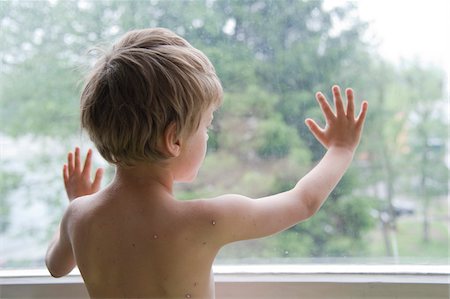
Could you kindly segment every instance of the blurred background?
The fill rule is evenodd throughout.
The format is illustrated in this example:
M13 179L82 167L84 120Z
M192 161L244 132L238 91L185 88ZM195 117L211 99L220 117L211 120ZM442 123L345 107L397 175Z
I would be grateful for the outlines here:
M126 31L137 28L166 27L178 33L206 54L214 64L224 87L225 99L223 106L216 113L207 156L198 178L194 183L177 185L176 194L182 200L215 196L225 193L238 193L253 197L263 196L289 189L322 158L324 150L304 126L304 118L311 117L324 124L314 96L317 91L323 91L331 100L330 87L334 84L354 88L358 104L368 99L370 108L363 138L351 168L319 212L311 219L275 236L232 244L222 250L216 263L276 263L449 264L449 155L448 146L449 104L450 3L444 0L386 1L219 0L123 1L0 1L0 268L42 268L47 246L68 203L61 178L61 171L67 152L78 145L85 151L92 145L79 126L79 97L84 76L96 58L97 52L89 50L97 46L106 49ZM96 154L96 166L106 167L105 185L113 178L114 170Z

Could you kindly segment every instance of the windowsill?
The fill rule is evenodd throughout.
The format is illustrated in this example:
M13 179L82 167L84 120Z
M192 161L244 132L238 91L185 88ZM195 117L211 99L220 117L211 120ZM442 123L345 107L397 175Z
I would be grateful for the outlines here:
M218 265L214 267L216 286L216 299L296 299L300 298L317 299L346 299L350 298L367 299L421 299L425 298L448 299L450 290L450 267L446 265L435 266L427 265L333 265L242 265ZM89 298L88 294L81 277L77 269L65 277L57 279L51 277L45 269L39 270L0 270L0 297L13 299L26 298L34 299Z
M293 282L304 283L316 282L321 283L371 283L394 284L450 284L450 265L322 265L275 265L216 265L213 267L216 283L243 282L262 282L291 283ZM0 270L0 285L43 284L78 284L83 282L78 269L74 269L68 276L61 278L55 279L51 277L46 269L35 269L33 270Z

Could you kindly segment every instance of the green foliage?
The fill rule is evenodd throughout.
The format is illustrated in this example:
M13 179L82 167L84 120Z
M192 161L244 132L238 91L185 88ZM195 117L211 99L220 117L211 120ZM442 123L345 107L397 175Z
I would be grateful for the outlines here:
M363 197L351 197L347 198L342 198L336 202L330 201L326 202L323 208L313 217L306 222L299 224L289 230L297 233L302 238L307 238L315 245L310 247L309 256L313 256L317 257L324 256L364 256L367 252L366 243L366 235L374 226L374 221L370 215L371 207L370 201Z
M239 92L226 92L224 102L222 109L224 113L241 117L252 117L264 119L271 118L276 110L276 105L279 101L279 97L275 94L263 89L259 86L253 85L247 85L246 88L239 90Z
M80 74L64 65L60 65L60 61L52 62L53 58L46 56L36 56L25 61L8 73L0 76L0 87L1 93L0 102L2 106L1 115L3 125L2 131L13 136L18 136L25 132L36 135L62 136L76 132L78 128L78 104L76 87Z
M374 221L370 215L371 205L369 199L362 197L352 197L348 198L342 198L333 210L333 216L335 219L334 228L339 231L340 235L346 236L354 240L361 240L366 232L373 227Z
M286 125L281 119L273 118L262 122L258 127L258 132L256 136L256 151L261 158L282 158L288 155L291 149L298 147L299 143L295 129Z

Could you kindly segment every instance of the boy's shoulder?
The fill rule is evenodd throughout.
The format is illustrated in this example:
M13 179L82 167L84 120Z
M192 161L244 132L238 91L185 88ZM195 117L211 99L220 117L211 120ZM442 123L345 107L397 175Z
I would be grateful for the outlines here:
M66 210L64 217L66 220L69 227L85 222L89 219L96 216L97 218L102 206L105 206L104 200L102 198L99 194L93 194L76 198L75 200L72 200Z
M72 226L74 219L76 219L80 217L80 215L84 215L83 210L85 210L87 205L84 201L83 197L79 197L74 200L71 201L66 209L64 214L63 217L63 224L65 224L67 228L68 227Z
M145 226L151 225L156 227L165 222L171 222L170 226L175 229L178 224L180 229L201 235L211 233L211 228L219 230L229 225L223 225L233 219L235 215L229 215L244 207L239 205L233 200L228 200L227 196L222 196L214 198L205 198L186 200L151 198L144 199L140 198L123 197L119 194L103 190L94 194L80 197L72 201L66 211L65 217L71 233L78 231L96 224L107 223L114 219L126 226L127 222L121 220L128 219L133 219L132 222L136 224L138 220L143 221L142 225Z
M89 218L98 219L102 217L108 217L112 215L118 215L139 210L140 212L154 215L159 211L164 214L178 216L182 218L186 217L192 223L196 220L200 222L208 221L211 222L214 218L218 218L220 213L220 200L210 199L205 199L179 200L175 199L171 200L167 199L161 200L161 198L150 198L145 200L134 198L121 196L118 194L105 194L101 191L97 193L80 197L72 201L66 211L67 216L73 221L78 221L83 220L87 222Z

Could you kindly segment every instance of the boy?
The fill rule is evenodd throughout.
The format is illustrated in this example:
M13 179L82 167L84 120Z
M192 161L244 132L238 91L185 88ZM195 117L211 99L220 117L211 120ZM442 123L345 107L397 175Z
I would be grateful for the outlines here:
M62 219L60 227L48 249L46 263L51 274L55 277L66 275L77 265L92 298L214 298L214 281L211 269L215 257L221 247L235 241L263 237L282 231L314 215L348 168L360 138L367 110L367 102L363 102L359 116L355 118L353 94L351 89L346 90L347 104L345 108L338 86L333 87L335 112L320 92L316 96L326 120L326 128L321 128L311 119L306 119L306 124L317 139L328 149L321 162L299 181L292 190L259 199L251 199L241 195L229 194L206 200L177 201L172 194L174 181L193 181L205 156L209 125L222 100L222 89L213 67L205 55L169 30L158 28L128 32L94 67L81 96L81 122L103 157L116 166L116 173L112 182L98 193L103 170L97 170L93 183L90 178L91 154L89 149L84 165L81 165L79 148L68 155L68 162L63 169L63 177L70 204Z

